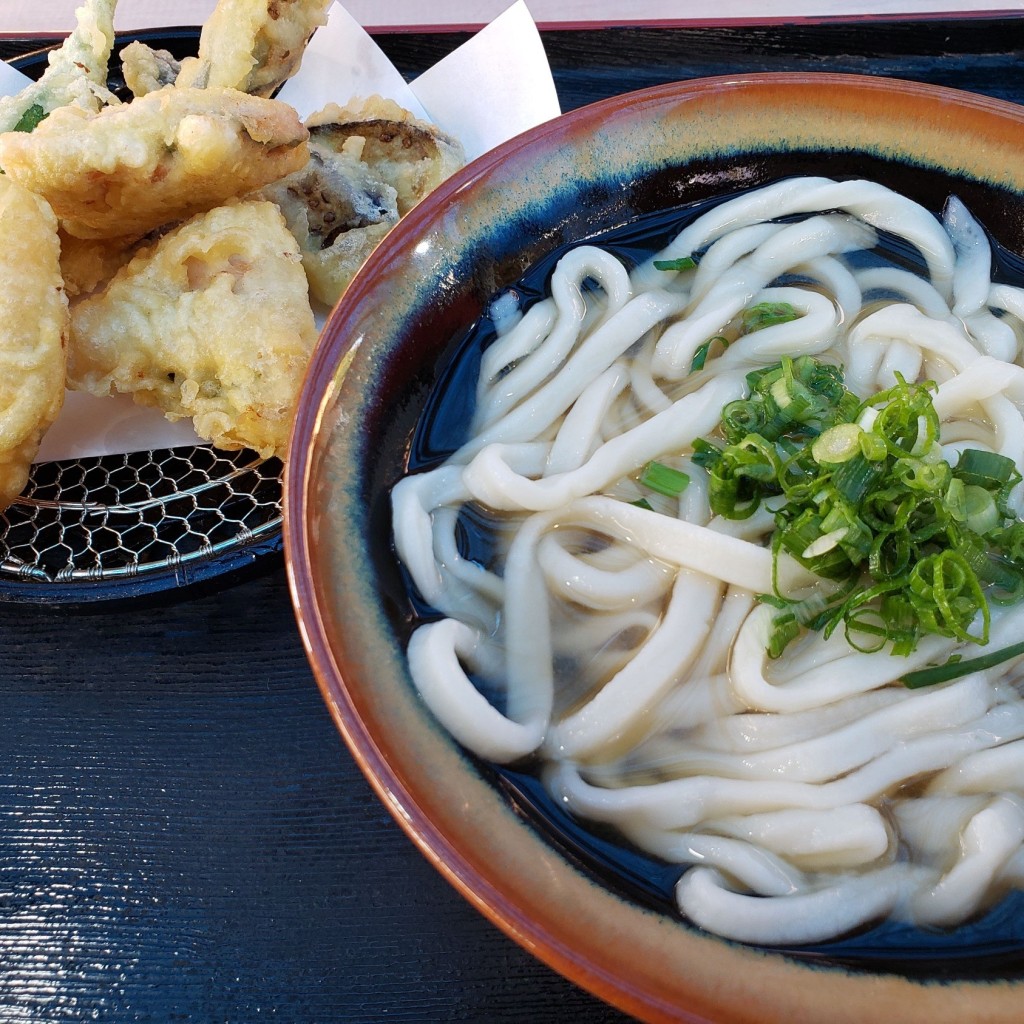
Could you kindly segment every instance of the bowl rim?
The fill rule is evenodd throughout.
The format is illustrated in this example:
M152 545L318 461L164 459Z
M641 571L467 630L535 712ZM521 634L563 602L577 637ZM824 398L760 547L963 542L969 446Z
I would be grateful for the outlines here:
M677 101L711 90L746 91L784 87L895 94L995 116L1022 132L1019 147L1024 157L1024 107L1005 100L944 86L896 78L822 72L759 72L670 82L589 103L524 132L462 168L408 214L377 246L332 312L306 374L284 473L284 548L287 577L301 638L322 697L353 758L386 808L431 864L472 904L507 935L565 977L613 1005L644 1020L700 1022L758 1020L757 1010L742 1016L735 1005L723 1006L726 1016L706 1016L709 1007L686 1007L677 1000L689 994L668 978L658 992L628 979L570 941L549 921L522 914L504 888L482 873L420 807L417 795L393 769L387 751L360 718L349 686L335 657L316 593L315 539L311 530L311 493L315 451L322 438L320 428L335 387L360 346L349 330L355 309L373 289L376 270L397 257L434 220L440 210L511 157L554 138L608 110ZM957 989L975 990L974 982L952 987L904 1016L903 1020L960 1020L970 1003L952 997ZM996 993L991 1020L1014 1020L1020 990L1016 985L984 985L984 991ZM893 981L898 996L925 994L929 987L911 979L871 973L861 976L861 989L882 976ZM882 1010L895 993L890 984L877 994ZM843 1020L861 1020L859 1016L842 1016ZM815 967L799 963L801 972ZM794 963L769 952L775 960Z

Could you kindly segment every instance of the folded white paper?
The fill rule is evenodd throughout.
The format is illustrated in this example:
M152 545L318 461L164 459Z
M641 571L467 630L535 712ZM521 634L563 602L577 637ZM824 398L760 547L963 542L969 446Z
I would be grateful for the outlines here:
M558 115L560 110L550 70L536 26L523 0L519 1L410 85L360 25L340 4L333 4L327 24L316 32L307 49L300 72L284 86L279 96L305 117L331 102L343 104L354 98L378 93L436 124L462 142L470 160L517 134ZM61 416L45 437L37 461L51 461L200 443L187 420L170 423L154 410L137 406L127 397L99 398L69 391ZM0 61L0 96L18 92L28 79Z
M292 105L304 119L331 102L344 103L346 99L376 94L395 101L420 118L426 118L426 113L400 73L368 34L342 6L336 3L330 10L327 24L317 30L305 53L299 73L286 82L277 97Z
M458 48L413 81L412 89L434 123L461 140L469 159L474 159L512 137L559 113L559 103L540 35L525 3L520 0L477 33L469 43Z

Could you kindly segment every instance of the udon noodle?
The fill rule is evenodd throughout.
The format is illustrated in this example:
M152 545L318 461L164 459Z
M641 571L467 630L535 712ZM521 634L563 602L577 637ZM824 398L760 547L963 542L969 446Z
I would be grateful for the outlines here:
M771 509L736 522L709 514L706 473L692 459L694 439L713 435L726 404L747 394L746 373L787 356L808 355L845 367L846 386L862 398L892 386L897 378L935 380L943 456L952 461L965 446L1007 455L1024 471L1024 370L1017 362L1024 319L1024 290L993 281L987 236L959 199L950 198L941 217L873 182L790 179L725 201L694 219L658 254L633 268L603 248L585 244L566 252L551 275L549 296L523 310L512 291L495 300L498 338L483 354L469 439L443 465L405 478L393 490L394 541L414 585L437 615L415 629L407 650L412 679L436 718L470 751L500 764L535 758L556 801L578 819L611 826L646 853L683 867L675 891L682 915L711 932L748 943L795 944L825 940L885 916L940 928L965 921L1024 879L1024 706L1020 658L922 691L899 685L903 672L949 658L960 641L931 635L906 657L856 651L842 634L807 633L774 661L765 654L766 623L773 611L756 598L772 591ZM701 345L730 330L744 309L764 301L789 303L800 315L709 351L703 368L691 369ZM678 496L638 506L637 472L652 459L686 471L691 484ZM1024 638L1024 604L992 607L990 648ZM461 539L466 515L491 523L494 535L487 558L470 558ZM652 262L696 255L696 268L665 272ZM872 258L881 240L913 259Z

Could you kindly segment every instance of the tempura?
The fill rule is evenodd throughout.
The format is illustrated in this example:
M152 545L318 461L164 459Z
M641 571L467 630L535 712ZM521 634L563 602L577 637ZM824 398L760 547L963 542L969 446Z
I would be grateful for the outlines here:
M278 204L298 242L313 296L328 305L333 305L372 250L403 215L464 162L462 145L391 101L375 96L341 107L333 103L307 121L310 132L310 161L301 169L262 190L260 194Z
M301 381L317 336L299 253L278 210L269 202L237 202L196 216L139 253L100 291L79 301L73 309L69 385L100 396L116 392L132 394L138 403L159 407L171 420L191 416L197 433L222 449L252 448L264 456L284 455Z
M108 63L114 40L113 17L117 0L88 0L76 12L76 27L61 46L49 55L47 69L37 81L31 83L14 96L0 98L0 132L15 130L28 131L56 109L69 104L95 113L104 105L117 101L107 88Z
M23 491L43 434L58 416L64 399L68 311L58 262L59 248L56 219L46 202L0 174L0 277L5 285L0 291L0 508L5 508Z
M228 89L171 89L160 90L127 104L91 113L76 107L63 107L53 113L31 133L13 132L0 135L0 164L8 175L49 201L67 233L84 238L141 236L158 227L219 204L229 198L272 182L304 165L308 159L307 132L291 106Z
M298 70L307 41L315 29L326 22L326 11L330 0L220 0L201 32L198 57L183 60L177 84L181 86L234 88L255 95L270 96Z
M125 83L136 98L141 97L176 82L180 69L180 64L169 51L162 49L155 49L140 41L136 40L120 51L122 73Z

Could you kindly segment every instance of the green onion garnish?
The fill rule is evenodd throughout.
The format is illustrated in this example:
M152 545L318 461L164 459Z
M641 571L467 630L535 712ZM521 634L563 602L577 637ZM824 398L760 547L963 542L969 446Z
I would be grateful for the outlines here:
M744 312L742 319L742 332L748 334L767 327L785 323L798 319L801 315L791 304L783 302L764 302L751 307Z
M720 344L723 349L728 348L729 342L726 337L719 335L711 338L698 347L691 362L690 372L696 372L703 369L711 348L716 342Z
M660 271L684 271L694 269L697 265L697 261L691 256L687 256L669 260L654 260L653 263L654 268Z
M848 462L855 457L861 455L860 436L865 432L854 423L840 423L825 430L812 444L812 455L817 463L834 465Z
M983 535L1002 525L1002 520L993 495L981 485L970 484L964 487L964 525L974 533Z
M914 671L907 673L901 678L906 687L914 689L952 680L993 667L1013 658L1024 654L1024 642L1020 642L972 659L964 660L952 658L945 664Z
M958 477L966 483L989 488L1000 488L1014 476L1016 469L1013 460L996 453L972 449L967 449L962 453L956 468Z
M689 483L690 477L683 472L656 461L651 461L644 466L639 477L639 483L656 492L669 497L678 497Z
M840 627L856 650L876 650L888 644L895 655L914 652L922 636L932 634L982 646L988 642L991 602L1010 603L1024 599L1024 525L1007 506L1010 492L1022 479L1011 458L988 452L966 449L955 468L944 462L938 443L939 421L932 401L933 383L909 383L897 374L897 385L863 402L845 388L841 369L802 355L747 374L750 397L729 403L722 411L720 442L699 438L693 445L693 462L706 470L711 513L736 521L751 516L766 499L773 499L775 531L772 541L776 585L772 599L780 609L768 647L775 657L804 629L822 630L826 637ZM834 581L829 598L819 598L812 615L778 591L778 558L783 551L822 579Z

